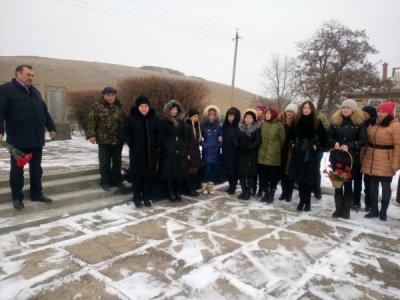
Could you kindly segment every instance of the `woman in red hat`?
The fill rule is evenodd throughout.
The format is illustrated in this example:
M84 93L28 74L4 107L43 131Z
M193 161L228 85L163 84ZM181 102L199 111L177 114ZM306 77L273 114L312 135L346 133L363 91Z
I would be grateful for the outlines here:
M391 181L397 170L400 170L400 123L393 117L396 103L388 102L380 104L377 109L377 115L376 124L372 124L367 128L368 134L368 147L364 156L362 164L362 173L370 175L370 189L369 193L371 205L370 211L364 218L371 218L380 217L380 220L386 221L387 217L387 210L391 196ZM382 202L380 212L378 209L378 204L379 182L382 186Z

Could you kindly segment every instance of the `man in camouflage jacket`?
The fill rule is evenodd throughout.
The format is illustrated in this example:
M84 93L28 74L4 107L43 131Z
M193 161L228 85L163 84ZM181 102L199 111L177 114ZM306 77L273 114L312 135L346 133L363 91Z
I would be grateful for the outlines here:
M98 143L99 155L99 166L101 177L101 185L104 190L108 190L113 186L121 187L121 165L123 141L122 134L123 125L126 117L126 111L119 101L116 97L116 90L111 87L105 87L102 92L102 99L91 107L88 117L87 136L90 142L94 144Z

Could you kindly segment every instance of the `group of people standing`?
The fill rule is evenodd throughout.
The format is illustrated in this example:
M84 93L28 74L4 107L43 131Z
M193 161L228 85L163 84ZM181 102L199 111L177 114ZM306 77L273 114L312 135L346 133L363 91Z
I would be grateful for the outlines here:
M206 106L200 119L200 112L195 108L189 108L187 118L184 109L178 100L172 100L165 104L162 117L158 118L147 97L141 96L136 99L128 117L124 119L124 110L116 98L116 89L104 88L102 101L94 105L89 115L88 140L100 137L95 119L102 115L100 107L104 106L114 113L114 117L107 116L106 135L117 129L119 139L108 143L109 150L104 151L99 144L99 154L103 188L121 184L119 175L120 162L113 165L116 169L103 169L102 156L106 157L104 165L110 165L110 160L121 159L112 155L114 147L118 153L124 141L130 147L130 170L133 186L133 200L136 206L151 206L151 191L156 175L164 182L170 201L181 201L183 189L191 196L197 196L195 177L202 168L201 194L214 194L214 184L219 176L225 176L229 184L226 192L231 195L235 194L238 181L241 189L238 199L247 200L254 194L264 203L274 203L277 184L281 181L282 191L279 200L291 201L295 184L298 188L300 201L297 206L297 211L311 211L311 193L320 200L321 160L323 151L329 151L329 161L335 170L346 167L351 175L342 187L335 189L335 211L331 217L350 218L350 208L361 208L362 183L364 179L366 218L378 217L385 221L391 193L390 184L395 173L400 167L400 125L394 116L395 103L385 102L376 109L370 106L359 109L353 98L343 101L339 110L333 114L330 125L324 127L323 117L317 112L313 102L305 101L299 107L292 102L281 113L261 103L254 109L246 109L242 115L239 109L232 107L227 110L223 121L219 108L214 105ZM382 184L382 206L378 209L378 183ZM109 93L115 98L112 105L107 99Z
M266 203L274 202L278 183L281 182L282 190L279 200L291 202L295 183L298 187L300 200L296 210L311 211L311 193L320 200L321 160L323 151L329 151L329 161L335 172L349 172L352 176L340 187L335 189L335 210L331 217L350 218L350 208L360 208L362 187L364 183L366 219L378 217L385 222L391 195L391 180L400 167L400 123L394 116L396 103L388 102L381 103L377 108L366 106L360 110L353 99L345 99L327 126L322 114L318 113L313 102L305 101L299 107L292 102L280 113L273 108L261 103L254 109L246 109L242 115L239 109L232 107L227 110L223 121L219 109L214 105L206 106L201 117L197 108L189 108L187 117L183 106L175 99L165 104L161 117L158 117L147 96L138 96L128 114L117 97L117 90L111 87L105 87L101 99L91 107L88 117L87 138L92 144L98 144L101 185L104 190L122 186L121 169L122 148L124 143L129 145L130 173L133 189L133 201L137 207L151 206L152 192L156 176L164 182L169 199L174 202L182 199L181 193L185 190L191 196L198 196L196 178L202 168L201 194L214 194L214 184L221 175L227 179L229 184L226 192L231 195L235 194L238 181L242 187L238 199L247 200L254 194ZM31 65L19 65L15 72L16 77L10 82L0 86L0 142L7 130L7 142L22 152L33 153L33 157L29 164L31 201L50 202L53 200L43 194L41 180L42 175L41 160L46 127L51 137L56 137L56 127L39 92L32 84L33 70ZM23 168L17 167L15 158L11 155L10 183L14 208L23 209ZM379 183L382 187L382 199L380 209L378 205Z

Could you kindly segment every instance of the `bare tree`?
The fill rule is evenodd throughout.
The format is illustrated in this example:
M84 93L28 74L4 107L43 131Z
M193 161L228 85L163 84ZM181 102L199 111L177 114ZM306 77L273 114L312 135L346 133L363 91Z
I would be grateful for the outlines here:
M327 111L329 115L334 109L336 103L340 101L342 94L367 89L377 82L377 72L375 66L367 61L367 55L377 53L376 49L368 43L368 38L364 30L360 31L354 31L335 21L330 21L324 24L311 39L298 44L300 52L299 58L299 66L297 72L302 94L311 100L317 102L317 108L322 110L327 100Z
M277 54L273 54L268 64L264 67L261 75L264 79L263 86L265 90L265 94L274 101L276 102L277 109L281 110L297 96L299 91L296 80L296 60L287 56L282 57Z

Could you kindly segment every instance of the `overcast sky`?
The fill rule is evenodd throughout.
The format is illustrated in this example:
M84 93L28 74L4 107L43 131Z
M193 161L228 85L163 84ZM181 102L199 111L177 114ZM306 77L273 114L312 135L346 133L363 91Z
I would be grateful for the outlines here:
M146 65L162 66L178 70L186 74L230 85L232 76L235 30L239 27L239 35L243 37L239 42L236 79L237 87L259 94L263 94L260 72L274 53L292 56L298 55L296 43L311 38L318 28L326 21L334 19L354 30L365 30L370 39L370 43L380 50L379 54L370 57L371 62L376 63L382 60L378 65L381 71L381 64L386 61L389 65L390 73L392 67L400 67L400 0L394 0L246 0L137 0L29 0L7 1L2 0L0 6L0 55L27 55L111 63L139 67Z

